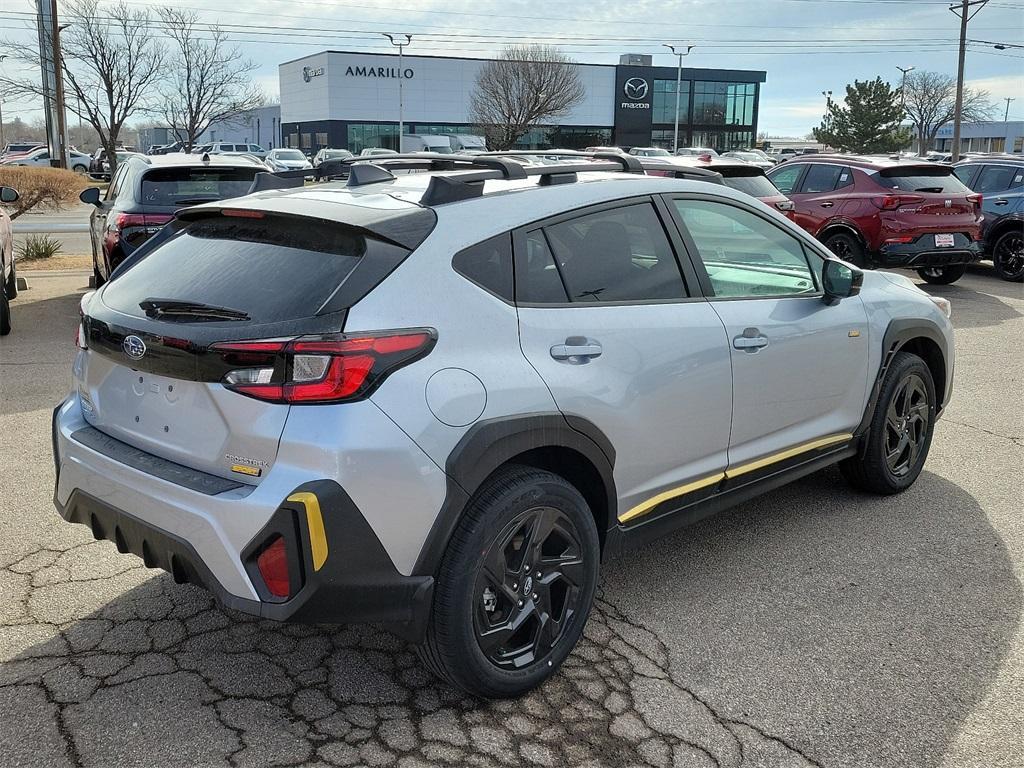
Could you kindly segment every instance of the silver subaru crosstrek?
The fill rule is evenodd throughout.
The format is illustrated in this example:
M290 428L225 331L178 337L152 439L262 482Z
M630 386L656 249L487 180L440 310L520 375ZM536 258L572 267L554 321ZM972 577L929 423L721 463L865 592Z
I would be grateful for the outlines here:
M602 560L835 462L858 488L887 495L909 488L923 468L936 419L950 399L954 350L948 301L926 295L902 275L856 270L760 201L716 183L643 175L636 158L601 154L571 162L535 166L497 155L393 157L353 164L347 182L265 191L185 210L83 301L72 392L53 414L59 514L182 581L205 585L228 608L282 621L385 623L416 644L430 669L467 691L492 698L519 695L555 672L579 639L592 604Z

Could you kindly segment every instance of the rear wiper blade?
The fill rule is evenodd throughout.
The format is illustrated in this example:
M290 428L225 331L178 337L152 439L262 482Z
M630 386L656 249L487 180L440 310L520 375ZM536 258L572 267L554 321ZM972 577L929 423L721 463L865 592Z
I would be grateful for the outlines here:
M245 311L193 302L180 300L153 298L148 298L139 303L140 308L151 318L183 317L234 320L249 320L250 316Z

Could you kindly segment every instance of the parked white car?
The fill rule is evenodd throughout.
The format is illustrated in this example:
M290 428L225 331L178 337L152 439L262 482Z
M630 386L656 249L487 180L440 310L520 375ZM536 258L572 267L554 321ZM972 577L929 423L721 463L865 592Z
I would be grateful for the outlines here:
M266 165L273 171L281 171L303 169L311 169L312 166L308 158L298 149L284 148L278 148L268 152L265 159Z
M46 148L41 148L22 156L9 160L2 163L9 165L27 166L50 167L50 151ZM68 153L68 168L78 173L85 174L89 171L90 163L92 159L90 155L73 150Z

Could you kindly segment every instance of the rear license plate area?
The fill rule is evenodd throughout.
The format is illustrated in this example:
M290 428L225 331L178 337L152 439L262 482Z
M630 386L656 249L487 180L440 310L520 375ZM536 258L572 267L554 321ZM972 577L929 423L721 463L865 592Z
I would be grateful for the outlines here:
M935 246L940 248L945 247L953 247L955 243L954 234L936 234L934 236Z

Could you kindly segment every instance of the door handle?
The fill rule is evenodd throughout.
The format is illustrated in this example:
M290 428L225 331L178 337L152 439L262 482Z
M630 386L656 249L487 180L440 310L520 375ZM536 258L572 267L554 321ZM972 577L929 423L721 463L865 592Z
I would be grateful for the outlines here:
M1005 199L1000 199L993 200L993 204L997 206L1003 206L1008 205L1009 201Z
M734 348L750 353L755 353L762 348L768 346L769 342L768 338L762 334L757 328L746 328L742 334L733 338L733 344Z
M830 201L827 201L820 203L820 206L824 208L830 208L834 206L834 202Z
M571 364L582 364L601 355L603 351L602 346L596 341L582 337L568 337L564 343L555 345L550 348L550 354L553 359L567 362Z

